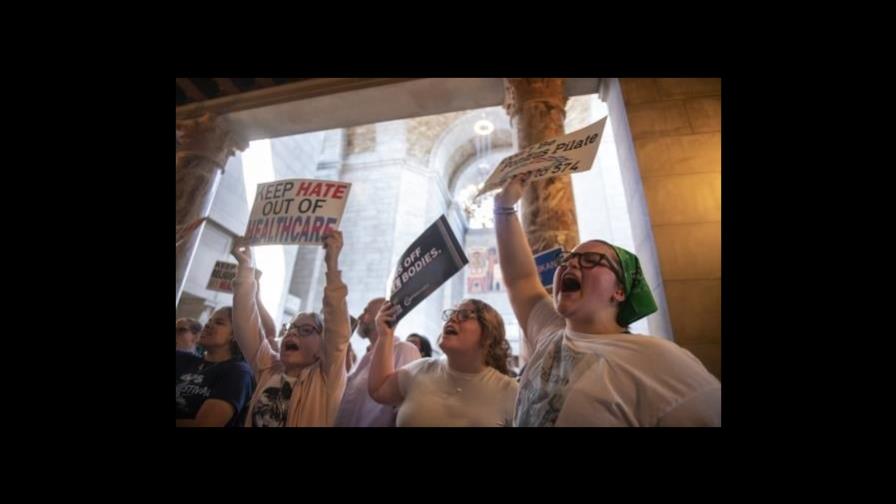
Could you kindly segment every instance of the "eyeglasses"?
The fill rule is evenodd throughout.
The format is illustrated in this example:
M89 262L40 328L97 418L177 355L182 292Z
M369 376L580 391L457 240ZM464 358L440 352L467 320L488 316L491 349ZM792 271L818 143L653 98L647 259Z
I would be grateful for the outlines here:
M456 317L459 322L463 322L476 317L476 310L462 309L459 310L455 309L445 309L442 314L442 320L446 322Z
M306 337L320 332L317 327L309 324L305 324L301 325L291 324L289 330L295 329L299 334L299 336Z
M583 269L591 269L598 266L602 266L606 267L612 271L619 282L624 284L620 270L607 255L599 252L574 252L562 251L558 258L560 266L566 266L572 259L577 258L579 267Z

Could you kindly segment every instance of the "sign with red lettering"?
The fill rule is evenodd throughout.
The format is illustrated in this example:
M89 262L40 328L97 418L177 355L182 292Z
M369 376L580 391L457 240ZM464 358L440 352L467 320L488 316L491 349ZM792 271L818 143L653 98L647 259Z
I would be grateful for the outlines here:
M234 263L230 263L218 260L215 264L206 288L210 290L228 293L233 293L232 282L236 275L238 265Z
M321 245L323 241L322 236L331 230L338 229L351 185L345 182L309 179L287 179L258 185L257 191L245 235L250 245L295 244Z
M606 121L605 117L589 126L563 136L541 142L503 159L488 178L476 196L501 188L514 176L518 174L529 173L529 181L591 170L598 149Z

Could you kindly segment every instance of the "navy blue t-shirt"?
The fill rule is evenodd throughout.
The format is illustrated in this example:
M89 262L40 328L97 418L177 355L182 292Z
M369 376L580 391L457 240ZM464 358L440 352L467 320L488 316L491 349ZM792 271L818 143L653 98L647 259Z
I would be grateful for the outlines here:
M225 427L242 426L254 386L254 379L250 368L245 361L236 359L216 363L208 362L194 354L176 350L176 419L193 419L206 399L218 399L230 403L234 408L235 414Z

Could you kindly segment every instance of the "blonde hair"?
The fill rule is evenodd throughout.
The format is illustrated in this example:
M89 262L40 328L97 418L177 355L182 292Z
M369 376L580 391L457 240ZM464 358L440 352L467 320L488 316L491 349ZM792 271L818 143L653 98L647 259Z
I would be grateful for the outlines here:
M323 326L324 322L321 315L315 312L299 312L292 320L292 324L301 317L305 316L309 316L313 319L313 323L315 327L322 337L323 333Z

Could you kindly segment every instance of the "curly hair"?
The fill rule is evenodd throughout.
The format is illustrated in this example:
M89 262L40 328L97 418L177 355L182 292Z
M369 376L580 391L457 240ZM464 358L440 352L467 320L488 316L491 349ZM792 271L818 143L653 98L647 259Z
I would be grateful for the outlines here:
M509 376L509 372L507 364L509 345L505 345L506 341L504 321L499 312L486 302L473 298L463 300L458 304L469 303L474 305L477 319L482 329L480 345L486 349L485 364L495 369L499 372Z

